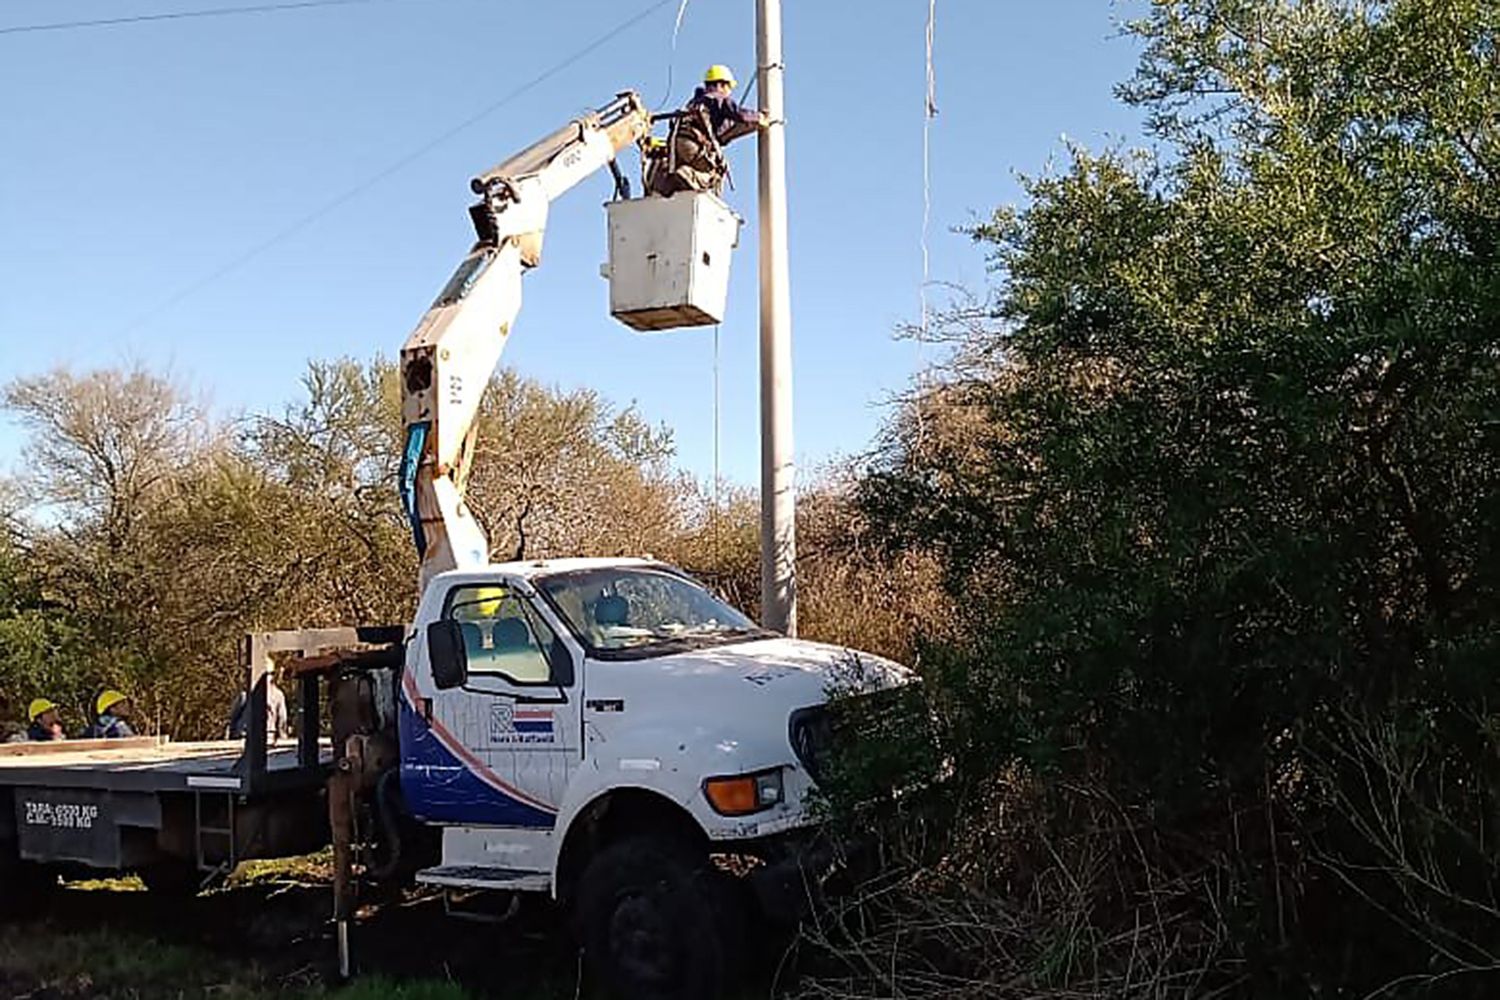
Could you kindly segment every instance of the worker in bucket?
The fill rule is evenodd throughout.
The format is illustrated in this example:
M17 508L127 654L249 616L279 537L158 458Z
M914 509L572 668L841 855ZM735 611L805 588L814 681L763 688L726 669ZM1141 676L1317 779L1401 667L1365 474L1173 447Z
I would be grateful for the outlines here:
M100 694L96 701L97 720L87 729L86 738L97 739L130 738L134 733L128 721L132 713L132 706L129 697L116 690L106 690Z
M28 727L26 733L26 740L36 742L62 740L66 738L58 713L58 705L44 697L32 700L28 708Z
M702 86L696 89L693 97L674 119L670 136L665 144L647 152L654 157L649 172L648 187L652 193L669 196L679 191L711 192L719 195L729 171L723 147L733 140L766 127L770 123L766 113L745 108L733 101L731 96L737 82L728 66L717 64L707 68Z

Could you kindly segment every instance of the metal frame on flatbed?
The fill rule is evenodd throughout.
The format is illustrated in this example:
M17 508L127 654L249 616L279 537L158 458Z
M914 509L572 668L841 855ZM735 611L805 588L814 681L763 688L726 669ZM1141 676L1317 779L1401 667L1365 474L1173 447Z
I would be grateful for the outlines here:
M301 719L297 744L299 769L316 768L326 778L319 747L320 717L319 678L349 657L370 651L399 648L407 631L404 626L363 626L250 633L246 640L244 654L247 667L248 724L242 773L247 789L256 790L278 783L277 771L269 768L266 733L267 705L267 679L273 668L274 654L296 654L292 670L297 679Z

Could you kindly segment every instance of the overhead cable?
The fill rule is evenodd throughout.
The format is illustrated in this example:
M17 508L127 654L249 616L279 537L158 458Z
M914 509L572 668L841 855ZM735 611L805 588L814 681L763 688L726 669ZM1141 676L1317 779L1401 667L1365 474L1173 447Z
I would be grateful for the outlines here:
M667 76L665 92L656 109L658 112L665 108L670 100L674 84L674 65L680 31L690 0L680 0L671 35L667 68Z
M927 291L930 280L929 234L931 209L930 134L932 121L937 115L934 49L936 0L928 0L928 9L925 40L926 70L926 85L922 140L922 171L923 205L921 238L922 276L920 288L920 324L923 341L928 336L929 312Z
M288 0L286 2L191 10L150 13L125 16L0 27L0 35L109 27L149 22L167 21L265 13L313 8L391 2L393 0Z

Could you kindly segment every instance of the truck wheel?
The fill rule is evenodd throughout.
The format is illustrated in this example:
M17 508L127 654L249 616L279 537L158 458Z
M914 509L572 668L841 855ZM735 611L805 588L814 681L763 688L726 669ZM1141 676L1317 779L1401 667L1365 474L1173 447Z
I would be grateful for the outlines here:
M716 870L705 853L647 837L631 837L602 850L586 867L578 884L576 917L586 959L595 978L611 996L633 1000L708 1000L721 996L734 980L743 913L724 883L727 877Z

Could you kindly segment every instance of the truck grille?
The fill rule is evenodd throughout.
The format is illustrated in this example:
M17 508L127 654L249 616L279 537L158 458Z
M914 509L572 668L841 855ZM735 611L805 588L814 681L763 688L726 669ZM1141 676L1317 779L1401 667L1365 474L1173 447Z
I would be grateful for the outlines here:
M816 782L822 779L833 744L832 727L827 706L816 706L792 712L789 723L789 737L791 746L800 764Z
M867 742L887 743L909 735L913 722L924 718L925 708L920 686L914 682L902 686L840 699L828 704L801 709L792 713L789 722L790 744L800 764L816 782L825 776L833 754L837 748Z

